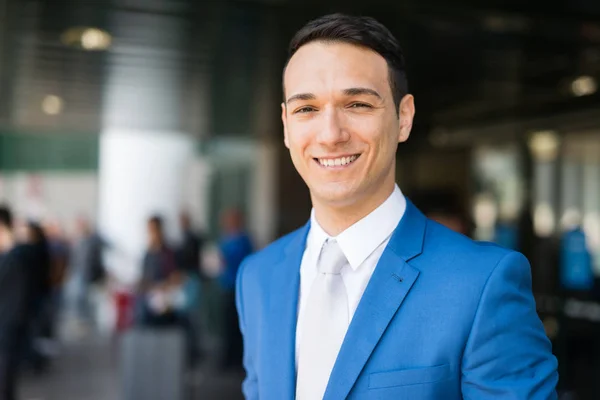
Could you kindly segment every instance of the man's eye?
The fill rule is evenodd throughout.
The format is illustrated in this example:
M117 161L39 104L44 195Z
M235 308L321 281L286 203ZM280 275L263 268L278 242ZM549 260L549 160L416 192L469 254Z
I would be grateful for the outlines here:
M312 107L310 107L306 106L308 107L303 107L299 109L294 112L295 114L300 113L309 113L314 111L316 110Z
M353 103L348 107L351 108L371 108L373 107L368 104L364 103Z

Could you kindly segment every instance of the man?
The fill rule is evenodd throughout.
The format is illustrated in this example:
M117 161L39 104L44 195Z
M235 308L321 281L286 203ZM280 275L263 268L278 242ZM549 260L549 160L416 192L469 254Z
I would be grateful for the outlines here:
M148 247L143 259L141 280L139 284L139 291L141 304L140 319L143 324L171 324L176 322L176 313L172 312L169 293L179 286L180 275L176 268L175 254L166 242L163 227L163 219L159 216L153 216L147 221Z
M28 266L29 251L23 246L16 246L14 237L12 213L7 207L1 206L0 211L0 400L12 400L16 398L16 390L19 366L20 352L23 337L26 332L26 325L29 308L29 281Z
M224 350L221 365L222 369L240 367L242 362L242 339L237 318L235 295L235 286L236 276L243 260L253 252L253 246L250 237L245 231L242 213L236 209L229 209L223 213L221 221L224 234L219 244L223 267L222 272L218 279L223 295L222 304L223 308Z
M201 298L203 291L202 285L207 285L208 278L204 272L201 263L201 253L203 245L203 237L195 232L193 227L191 215L185 211L180 213L179 218L180 227L183 235L183 239L176 252L177 265L182 274L183 278L182 289L185 294L185 307L180 311L185 312L188 323L188 327L193 346L191 357L194 362L199 360L201 354L200 347L202 327L199 317L199 313L202 302Z
M162 216L154 215L147 221L148 241L148 248L143 258L142 275L138 290L138 322L143 326L179 327L185 332L186 360L190 365L197 361L198 353L195 334L191 323L184 292L185 278L182 272L177 268L176 255L167 242Z
M49 366L50 359L40 344L39 339L43 338L43 330L50 315L47 306L51 297L51 262L48 242L44 231L41 225L33 221L28 221L24 227L24 234L22 240L25 244L21 246L28 249L29 258L26 263L28 279L28 310L24 348L24 361L28 362L37 374L43 373Z
M182 212L179 217L181 230L183 235L183 240L177 251L177 260L179 268L185 272L194 276L198 276L203 281L208 280L200 264L201 257L200 256L203 244L203 238L194 232L190 215L186 212Z
M51 220L44 223L44 229L48 242L51 262L50 283L50 293L45 312L47 314L44 320L41 330L45 339L44 341L47 351L55 354L59 351L57 333L57 325L63 304L62 300L64 292L63 293L69 263L70 253L70 246L66 238L62 227L59 221Z
M105 277L106 273L103 263L102 255L102 251L105 246L104 241L94 229L89 220L82 216L77 218L76 223L76 232L77 236L73 245L70 259L70 283L73 293L74 306L75 314L80 322L84 324L94 324L94 316L93 307L91 299L92 292L96 291L96 286L102 283Z
M247 399L419 399L556 399L557 363L536 311L531 291L530 267L523 255L488 244L479 244L424 217L395 184L395 161L397 144L408 140L415 112L414 99L407 91L404 60L398 43L386 28L371 18L328 15L309 23L294 36L284 74L284 101L282 109L285 142L295 166L310 190L313 208L309 223L249 258L240 269L237 282L237 304L245 348L244 361L247 375L242 388Z

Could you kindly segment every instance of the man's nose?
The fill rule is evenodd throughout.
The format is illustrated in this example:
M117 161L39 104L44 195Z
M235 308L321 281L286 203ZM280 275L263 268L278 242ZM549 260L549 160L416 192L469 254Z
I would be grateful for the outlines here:
M323 118L323 123L317 135L317 142L322 145L331 147L344 142L348 141L350 136L344 127L343 118L340 114L341 111L333 107L324 111Z

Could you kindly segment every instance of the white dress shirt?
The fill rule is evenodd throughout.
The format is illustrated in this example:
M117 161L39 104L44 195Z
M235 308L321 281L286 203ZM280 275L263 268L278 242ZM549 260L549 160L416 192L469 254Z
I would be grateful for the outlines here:
M349 324L352 319L369 281L382 254L392 234L405 212L406 208L406 200L398 186L396 185L393 192L384 203L368 215L344 231L334 238L329 237L318 223L315 217L314 210L311 214L311 225L300 269L300 292L298 316L298 321L296 331L296 368L298 361L299 347L301 343L304 313L312 284L317 274L317 263L321 249L325 241L330 238L337 241L348 262L343 268L341 274L348 294Z

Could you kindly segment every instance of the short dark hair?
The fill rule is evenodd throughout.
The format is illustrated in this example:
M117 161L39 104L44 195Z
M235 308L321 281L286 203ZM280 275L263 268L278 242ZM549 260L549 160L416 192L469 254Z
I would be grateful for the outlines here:
M46 235L41 225L37 222L33 221L28 221L27 225L32 235L32 242L35 244L41 244L45 245L47 244L47 240Z
M154 226L160 230L162 231L163 225L163 220L161 216L159 215L152 215L148 220L148 222L149 224Z
M4 205L0 205L0 225L1 225L9 229L12 229L13 221L13 216L11 211L9 207Z
M320 17L309 22L295 34L290 43L288 51L288 58L285 64L284 73L291 58L302 46L315 41L334 42L346 43L371 49L380 55L386 60L389 71L388 75L390 86L397 113L402 99L408 92L408 85L404 55L400 45L397 40L387 28L372 17L360 16L353 16L337 13Z

